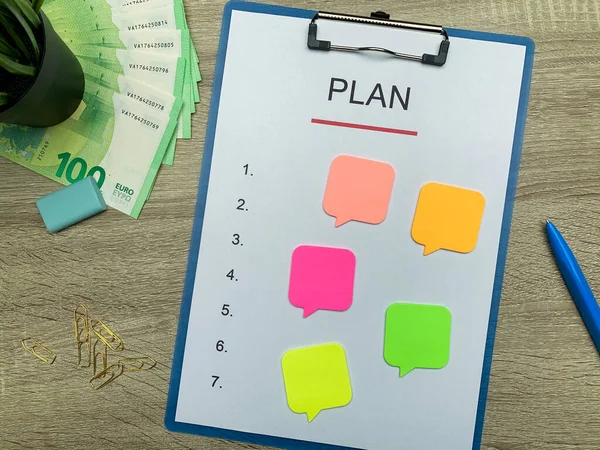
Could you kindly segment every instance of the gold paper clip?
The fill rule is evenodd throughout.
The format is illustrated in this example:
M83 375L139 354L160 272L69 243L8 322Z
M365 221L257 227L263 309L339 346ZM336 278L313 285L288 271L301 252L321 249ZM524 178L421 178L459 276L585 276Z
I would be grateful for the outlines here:
M124 343L120 337L109 328L100 320L92 320L91 325L92 329L98 338L103 342L111 349L115 351L120 351L124 349Z
M27 351L35 356L42 361L48 364L53 364L56 358L56 354L38 341L32 338L26 338L21 341L23 348ZM25 342L32 344L29 348ZM42 354L38 353L40 350Z
M107 345L98 339L94 342L93 353L93 371L94 375L98 374L98 358L101 357L102 359L102 365L100 371L106 371L108 364L107 365L108 359L108 349ZM99 344L101 347L100 349L96 349Z
M108 384L112 382L117 378L123 373L123 366L119 363L115 363L108 367L103 371L96 375L90 380L90 384L93 389L98 390L102 388Z
M129 358L121 358L118 362L118 364L122 364L124 372L133 372L138 371L149 370L153 368L157 363L153 358L147 357Z
M75 337L78 347L78 365L81 367L89 367L91 363L91 349L90 320L89 311L83 304L79 304L75 309L74 314L74 325ZM82 358L83 354L83 346L87 347L87 358Z

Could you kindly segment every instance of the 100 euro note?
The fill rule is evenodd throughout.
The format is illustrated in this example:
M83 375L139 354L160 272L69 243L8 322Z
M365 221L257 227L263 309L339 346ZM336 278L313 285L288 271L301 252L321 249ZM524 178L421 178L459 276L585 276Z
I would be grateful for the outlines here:
M162 113L169 113L175 108L175 112L180 110L182 105L182 100L165 92L161 91L132 78L124 76L119 76L118 80L120 93L144 105ZM152 191L158 171L150 173L155 177L151 185L151 189L147 190L147 200ZM175 134L173 132L173 136L169 142L173 142Z
M191 114L196 111L195 104L199 99L199 92L196 83L202 79L198 66L198 57L191 42L182 0L155 0L140 2L117 0L84 0L80 3L73 4L67 11L64 7L65 0L49 0L50 10L46 12L56 20L58 32L70 45L75 54L81 59L86 58L103 59L103 64L110 64L114 62L114 53L116 49L123 48L123 44L119 38L118 30L139 31L180 30L181 40L181 56L186 59L186 68L189 72L185 78L185 96L190 95L190 100L185 102L177 132L177 138L191 138ZM174 139L170 144L163 163L172 165L174 161L176 142ZM165 51L157 47L140 46L141 42L132 51ZM112 66L113 71L123 73L122 67ZM83 29L92 30L83 34L81 24L84 24ZM60 9L53 7L60 4Z
M124 31L124 35L128 36L130 32L140 32L140 36L144 36L144 42L133 42L134 46L124 45L134 52L167 52L174 54L178 46L160 48L161 42L147 42L148 33L157 32L157 37L164 36L165 29L170 31L179 30L176 34L172 33L166 34L180 36L183 41L180 53L187 61L185 68L190 71L184 80L186 84L185 92L190 98L185 103L179 122L177 133L178 138L191 137L191 115L195 110L195 101L199 98L198 87L192 85L201 79L194 52L190 51L192 47L181 3L176 3L181 7L177 9L172 0L159 0L166 5L153 9L147 9L144 3L144 10L139 7L127 9L125 13L116 13L109 17L98 17L96 23L96 29L85 36L80 36L71 29L60 29L68 39L77 39L76 53L80 56L84 54L90 54L90 46L95 47L102 46L106 49L124 47L121 39L113 34L106 35L104 30L113 30L115 26L120 30ZM164 164L173 165L176 143L174 139L170 144L165 157ZM168 41L161 44L169 45ZM187 55L184 48L188 48Z
M197 53L189 35L189 31L185 15L185 11L181 0L154 0L150 3L133 3L128 8L113 9L112 19L113 23L122 31L140 31L164 29L179 29L186 37L190 41L188 58L193 80L197 83L202 79L198 64L199 61ZM198 89L192 89L194 102L198 102L200 98Z
M127 74L158 89L165 91L183 100L183 105L178 121L176 137L170 143L164 162L169 165L173 164L177 136L191 136L191 117L190 106L192 102L189 94L191 87L189 74L186 68L186 59L175 55L181 54L181 43L178 36L179 31L174 31L178 34L172 36L170 41L158 40L156 49L149 48L145 51L129 51L118 47L119 40L115 37L113 42L106 39L106 47L95 43L104 39L101 33L92 32L85 43L70 44L70 48L81 62L91 61L110 70L115 74ZM131 48L136 40L127 40ZM165 48L159 46L164 45L173 45Z
M103 30L96 30L80 36L69 36L73 42L66 42L77 57L81 57L101 59L108 64L117 60L116 54L119 49L126 49L132 52L138 52L162 54L185 58L189 53L189 34L180 30L165 30L132 32L120 31L116 36L112 33L107 33ZM187 65L184 74L184 82L182 115L178 137L191 138L191 108L193 96L191 92L192 74ZM117 67L112 69L123 71L122 67Z
M168 92L180 99L182 98L185 63L184 58L154 53L138 52L133 52L121 50L117 50L116 55L125 73L128 77L132 78L154 87L162 91ZM165 155L164 163L171 165L173 164L177 136L175 133L170 142ZM178 121L179 127L181 124L181 113Z
M117 0L83 0L74 4L70 4L66 10L65 5L68 0L46 0L44 10L55 26L56 30L61 36L71 37L75 34L80 34L85 31L100 31L109 30L113 34L115 26L121 31L142 31L164 29L181 29L185 37L189 33L182 0L152 0L140 2ZM193 79L198 82L202 80L198 64L199 60L195 49L190 40L191 63L189 69L193 74ZM199 102L199 96L196 89L194 95ZM185 59L190 59L190 55L184 55Z
M169 114L162 113L122 94L113 94L110 105L103 99L90 95L74 115L61 124L48 128L31 128L14 125L0 124L0 155L38 173L63 184L70 184L88 176L95 176L107 204L133 217L138 217L152 187L171 137L175 129L179 106L175 102Z
M186 57L189 53L189 32L187 35L180 30L159 30L155 31L140 31L136 32L122 31L118 34L120 39L128 50L169 55L179 57ZM192 89L192 72L186 67L184 74L184 83L182 117L180 122L181 126L178 137L191 138L191 119L193 100Z

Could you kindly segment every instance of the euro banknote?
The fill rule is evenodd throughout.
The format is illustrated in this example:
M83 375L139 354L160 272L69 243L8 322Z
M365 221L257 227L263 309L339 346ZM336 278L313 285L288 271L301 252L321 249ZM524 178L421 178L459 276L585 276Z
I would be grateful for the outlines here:
M0 124L0 155L53 180L66 185L77 181L87 176L94 176L97 180L107 204L135 218L139 215L152 187L170 141L174 133L181 102L175 99L170 111L159 111L137 100L148 96L147 90L135 93L135 83L127 86L133 96L114 93L112 99L112 111L107 110L104 101L95 101L93 96L87 98L87 103L83 102L77 112L64 123L48 128L31 128L14 125Z

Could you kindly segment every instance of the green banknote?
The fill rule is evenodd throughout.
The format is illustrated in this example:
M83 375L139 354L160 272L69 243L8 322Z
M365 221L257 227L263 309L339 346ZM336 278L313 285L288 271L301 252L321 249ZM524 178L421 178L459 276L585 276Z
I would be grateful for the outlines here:
M174 132L181 103L175 99L168 114L147 105L146 101L168 105L164 100L155 100L161 96L153 96L150 100L140 101L149 97L147 87L142 91L127 95L136 85L131 83L125 88L126 95L112 94L112 111L108 109L105 100L98 97L88 97L75 114L64 123L50 128L31 128L0 123L0 155L38 173L63 184L69 184L88 176L94 176L97 180L107 204L137 219L148 196ZM91 83L95 89L100 85Z
M45 0L42 8L44 12L50 20L54 28L58 31L63 27L80 31L87 31L95 29L98 18L105 17L110 17L112 10L111 6L104 0Z
M113 22L122 30L134 31L148 29L173 29L188 30L187 19L186 19L184 6L182 0L154 0L152 4L144 3L135 3L126 8L113 10ZM193 65L193 79L197 82L201 81L201 75L198 64L199 60L194 44L190 44L190 48ZM198 97L197 102L199 99L199 93L197 93Z
M189 55L189 44L190 46L189 34L178 30L157 30L155 31L139 31L135 32L123 31L119 32L119 37L127 49L133 52L141 52L154 53L181 57L185 57ZM182 122L179 131L178 137L187 138L191 138L191 108L193 103L191 70L185 70L184 75L183 105L182 114Z
M99 17L96 21L96 27L93 33L82 33L71 28L61 27L58 33L67 41L71 41L85 45L99 45L109 48L121 48L121 42L116 37L108 38L104 35L103 30L116 26L122 31L141 31L148 32L156 30L172 30L181 29L183 39L189 41L184 44L188 49L188 53L183 56L189 61L186 65L190 73L191 83L198 82L201 78L197 62L197 56L193 48L183 13L183 9L177 10L171 0L164 0L171 5L152 9L144 9L134 8L106 17ZM190 91L191 100L190 107L191 113L195 112L195 103L200 100L197 86L191 86Z
M119 76L118 80L120 93L162 113L166 113L171 114L172 108L176 111L181 110L181 99L165 92L154 88L133 78L123 76ZM173 132L163 159L163 164L167 156L167 154L172 143L176 143L176 134ZM147 200L149 197L153 188L155 180L153 180L151 188L147 190ZM157 172L151 174L156 178Z
M176 98L182 98L183 86L184 70L186 62L184 58L145 52L133 52L118 50L117 56L127 76L135 79L164 91L172 93ZM169 144L165 157L164 163L169 165L173 164L175 152L176 140L176 135ZM183 126L183 114L179 114L178 129Z
M198 57L194 47L191 41L183 7L181 3L174 4L171 0L164 0L168 6L159 7L152 9L137 9L125 12L118 12L113 14L112 20L120 30L125 31L171 30L178 29L182 31L184 38L190 41L189 49L188 62L192 78L196 83L202 80L198 64ZM197 86L192 91L194 103L199 102L199 92Z
M91 59L97 64L102 64L116 72L124 70L118 67L117 51L124 48L132 52L154 53L186 58L189 54L189 31L173 30L139 31L135 32L121 31L116 35L101 31L93 31L80 35L71 36L67 43L77 57ZM185 70L183 80L184 84L183 95L182 123L178 131L178 137L185 138L191 138L191 109L193 104L192 83L192 74L190 70Z
M185 87L183 91L190 100L185 100L176 135L180 138L191 138L191 114L196 111L195 105L200 99L197 82L201 80L197 54L191 41L182 0L156 0L135 2L118 0L102 0L94 5L88 4L90 0L70 5L69 14L64 14L64 5L59 9L53 7L63 0L52 0L50 8L53 22L57 31L68 43L80 59L89 59L110 69L117 73L122 73L123 69L115 65L114 49L122 48L122 42L114 33L115 26L122 31L180 30L183 43L181 53L186 60L186 69L191 72L184 79ZM165 156L165 164L173 164L176 143L174 139L170 144ZM90 30L83 34L82 30ZM184 47L188 48L187 54Z

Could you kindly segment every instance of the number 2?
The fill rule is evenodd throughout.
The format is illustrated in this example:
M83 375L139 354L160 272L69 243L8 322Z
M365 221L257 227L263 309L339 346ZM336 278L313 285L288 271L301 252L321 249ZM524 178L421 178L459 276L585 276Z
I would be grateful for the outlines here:
M246 211L248 210L244 208L245 202L245 200L243 199L238 199L238 205L236 209L239 210L243 211L246 210Z

